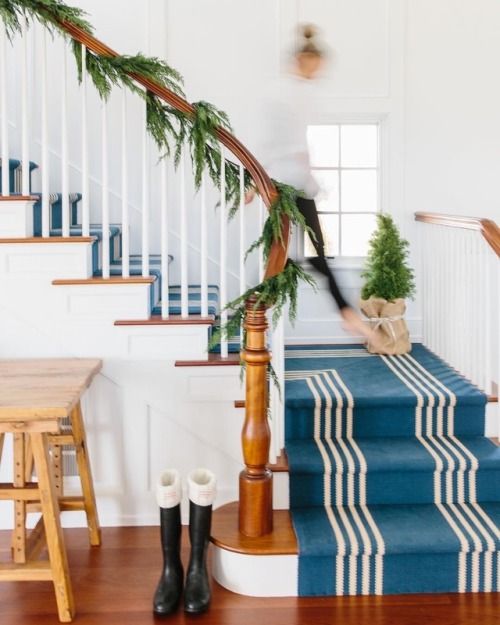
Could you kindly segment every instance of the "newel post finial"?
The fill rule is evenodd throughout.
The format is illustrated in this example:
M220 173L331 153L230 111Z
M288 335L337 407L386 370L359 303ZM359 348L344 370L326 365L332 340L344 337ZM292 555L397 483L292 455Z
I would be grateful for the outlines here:
M242 433L242 445L245 468L240 474L239 487L240 494L239 503L239 528L241 533L250 537L262 536L272 531L272 473L267 467L270 445L270 430L267 417L268 393L267 370L271 357L266 344L267 323L265 306L256 306L256 296L251 296L246 303L246 314L244 326L246 333L246 347L241 356L246 363L246 384L245 417Z

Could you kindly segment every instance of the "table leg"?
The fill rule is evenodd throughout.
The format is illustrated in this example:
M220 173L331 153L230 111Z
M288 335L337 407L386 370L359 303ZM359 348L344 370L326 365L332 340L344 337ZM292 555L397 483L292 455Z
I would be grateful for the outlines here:
M60 520L60 514L56 489L49 455L47 437L45 433L32 432L31 435L34 460L39 483L40 498L48 550L60 622L70 622L75 614L75 608L70 579L66 552Z
M14 529L12 539L12 543L13 559L15 563L22 564L26 563L26 500L14 500ZM25 445L26 437L24 433L14 433L13 438L14 481L14 487L23 488L25 485Z
M90 463L88 456L85 431L80 403L78 403L71 414L72 431L76 450L76 456L80 478L81 482L90 541L91 546L99 546L101 543L101 532L99 524L95 495Z

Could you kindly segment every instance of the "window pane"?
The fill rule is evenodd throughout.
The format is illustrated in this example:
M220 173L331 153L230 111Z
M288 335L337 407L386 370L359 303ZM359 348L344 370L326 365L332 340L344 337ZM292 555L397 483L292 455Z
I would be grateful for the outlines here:
M341 191L342 199L342 212L376 212L378 208L378 193L377 172L372 170L366 171L342 171L341 175L342 187Z
M325 244L325 256L337 256L339 253L339 215L332 215L320 214L319 217L321 227ZM310 240L308 235L304 232L304 252L305 257L316 256L316 252Z
M313 170L312 174L321 189L315 199L318 211L335 212L339 212L339 171Z
M349 256L366 256L368 251L368 243L371 236L376 227L376 215L344 215L342 217L342 255Z
M377 167L378 163L378 125L341 125L341 167Z
M338 167L339 163L339 127L334 125L322 126L308 126L307 136L309 148L311 167Z

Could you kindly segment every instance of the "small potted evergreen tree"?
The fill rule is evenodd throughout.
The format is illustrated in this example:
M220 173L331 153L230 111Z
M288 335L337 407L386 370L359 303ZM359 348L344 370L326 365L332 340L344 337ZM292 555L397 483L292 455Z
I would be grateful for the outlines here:
M368 343L367 349L372 353L395 355L411 351L408 328L404 319L404 314L406 309L405 298L413 296L415 291L414 274L412 269L407 265L409 243L402 238L391 216L380 213L377 217L378 226L370 241L370 249L362 276L365 280L361 295L360 307L363 313L367 316L378 339L377 346Z

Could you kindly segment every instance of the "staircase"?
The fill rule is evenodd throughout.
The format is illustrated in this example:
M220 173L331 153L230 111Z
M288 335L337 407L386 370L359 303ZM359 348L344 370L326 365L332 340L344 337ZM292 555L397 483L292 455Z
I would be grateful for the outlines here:
M286 418L286 447L290 471L290 509L299 547L299 595L387 594L437 592L472 592L500 590L500 447L484 437L485 396L420 344L414 346L409 356L383 357L369 355L361 346L309 347L287 349Z
M137 211L128 200L128 171L122 160L121 192L112 191L107 182L108 148L105 105L101 132L103 175L96 183L102 201L89 191L88 145L92 132L79 138L83 147L76 193L69 193L68 163L63 161L53 189L49 183L47 145L40 150L40 166L29 158L35 146L11 159L5 133L0 139L0 260L2 353L7 356L96 356L104 359L103 373L88 398L88 428L102 522L140 524L158 522L153 494L156 475L168 464L188 473L194 463L207 465L220 477L219 501L213 524L214 576L223 586L243 594L261 596L310 596L442 592L492 592L500 590L500 448L484 436L485 410L498 396L498 320L488 314L498 293L499 228L432 216L436 227L467 228L475 240L452 248L435 241L425 260L442 252L452 263L423 269L425 342L403 357L373 357L360 345L286 345L282 323L266 336L266 311L246 302L246 393L239 382L242 330L209 348L210 338L227 319L226 303L262 278L262 258L245 259L245 213L240 211L237 231L228 232L222 179L220 189L204 185L192 199L186 195L191 181L184 156L179 171L147 158L145 147L140 182L143 202ZM241 189L250 174L266 207L276 198L276 189L254 157L225 129L218 130L222 153L239 165ZM467 258L467 285L481 313L453 315L453 282L448 278L459 258ZM269 278L284 271L290 224L282 222L283 242L275 240L264 275ZM133 79L177 110L192 111L192 105L140 74ZM116 54L77 27L68 28L68 34L82 45L82 53ZM180 204L169 205L166 181L179 186ZM271 358L284 396L265 378ZM85 80L78 92L87 127L87 98ZM208 198L217 195L218 212L209 220ZM228 251L237 247L238 272L228 262ZM210 258L208 241L216 240L218 256ZM110 210L110 198L116 196L120 210ZM130 121L124 105L123 136ZM62 119L62 135L68 139L70 130ZM23 134L24 123L6 135ZM441 318L449 319L448 327L434 325ZM113 154L117 163L126 142ZM439 285L436 277L442 268L444 278ZM157 205L148 201L154 189Z
M162 281L161 266L161 254L149 254L149 276L154 278L150 286L150 306L151 314L149 322L154 324L162 319L161 285ZM107 235L109 251L109 276L119 277L123 276L122 249L122 224L110 224ZM103 261L102 252L104 235L102 224L89 225L89 236L93 239L92 250L91 276L95 278L103 278ZM49 235L55 242L62 237L62 213L63 209L62 194L58 192L51 192L49 197L50 211L50 222ZM213 332L218 332L220 327L220 314L219 289L217 285L207 285L207 320L212 322L209 326L209 341ZM41 193L32 190L32 172L39 168L36 163L30 161L30 178L29 195L38 198L33 205L28 221L33 223L33 236L35 240L42 237ZM72 193L68 196L71 218L69 237L82 237L83 230L79 215L79 207L82 197L81 193ZM201 286L196 284L189 284L187 290L188 308L187 313L191 318L202 317ZM168 285L167 295L168 299L167 316L180 316L182 312L181 307L181 285ZM21 161L9 158L9 180L14 193L9 196L13 200L21 196L19 186L22 175ZM129 276L143 276L142 254L129 254ZM228 337L227 346L229 353L239 353L241 340L239 335ZM208 349L208 353L219 354L222 346L218 342ZM169 264L173 261L173 255L168 255ZM2 176L2 163L0 159L0 179Z

